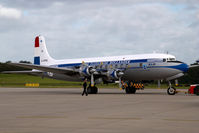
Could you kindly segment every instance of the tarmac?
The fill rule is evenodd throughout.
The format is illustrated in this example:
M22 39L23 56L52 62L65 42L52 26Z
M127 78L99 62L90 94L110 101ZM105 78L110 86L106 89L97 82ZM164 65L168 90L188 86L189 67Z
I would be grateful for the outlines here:
M169 133L199 133L199 96L185 94L181 92L173 96L167 95L166 90L162 89L150 89L140 90L135 94L126 94L122 91L118 89L99 89L99 94L91 94L88 96L81 96L82 89L78 88L0 88L0 133L68 133L129 133L133 132L140 133Z

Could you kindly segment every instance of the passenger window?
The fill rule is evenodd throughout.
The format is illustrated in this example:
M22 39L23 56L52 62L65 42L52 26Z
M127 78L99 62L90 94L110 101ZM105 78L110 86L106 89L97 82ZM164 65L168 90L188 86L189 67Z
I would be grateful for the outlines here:
M124 68L124 64L122 64L121 63L120 68Z
M108 65L105 65L105 69L107 70L108 69Z
M118 68L118 66L119 65L115 64L115 68Z
M163 62L166 62L166 59L163 59Z

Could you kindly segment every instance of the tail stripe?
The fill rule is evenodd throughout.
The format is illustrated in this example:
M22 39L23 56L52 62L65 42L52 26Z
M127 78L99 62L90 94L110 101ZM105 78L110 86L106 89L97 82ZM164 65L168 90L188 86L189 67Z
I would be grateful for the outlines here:
M34 64L36 65L40 65L40 57L34 57Z
M36 37L35 40L35 47L39 47L39 37Z

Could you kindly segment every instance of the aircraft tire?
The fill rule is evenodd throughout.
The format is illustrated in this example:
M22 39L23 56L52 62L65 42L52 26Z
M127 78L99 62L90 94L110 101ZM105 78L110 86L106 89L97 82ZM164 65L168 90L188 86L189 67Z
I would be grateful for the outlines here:
M98 89L95 85L93 88L93 94L97 94L98 93Z
M132 94L135 94L136 92L136 88L134 87L129 88L131 89Z
M87 89L87 93L90 94L91 94L91 89L90 85Z
M176 89L174 87L170 87L167 89L167 93L170 95L175 95L176 93Z
M126 94L130 94L130 90L129 87L126 87L125 90Z
M89 86L87 89L88 94L97 94L98 92L98 88L96 86L92 87Z
M136 90L136 88L132 87L128 87L125 89L127 95L128 94L135 94Z

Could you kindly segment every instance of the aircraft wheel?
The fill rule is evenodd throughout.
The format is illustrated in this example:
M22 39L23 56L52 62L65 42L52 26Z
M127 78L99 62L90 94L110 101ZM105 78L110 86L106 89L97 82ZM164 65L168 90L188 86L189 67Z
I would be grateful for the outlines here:
M131 91L133 95L134 94L136 93L136 88L135 87L131 87Z
M87 89L88 94L91 94L91 88L90 85Z
M89 86L87 89L88 94L97 94L98 92L98 88L96 86L92 87Z
M127 95L128 94L135 94L136 90L136 88L132 87L128 87L125 89Z
M175 95L176 93L176 89L174 87L170 87L167 89L167 93L170 95Z
M125 90L126 94L130 94L130 90L129 87L126 87Z
M93 94L97 94L98 93L98 89L95 85L93 88Z

